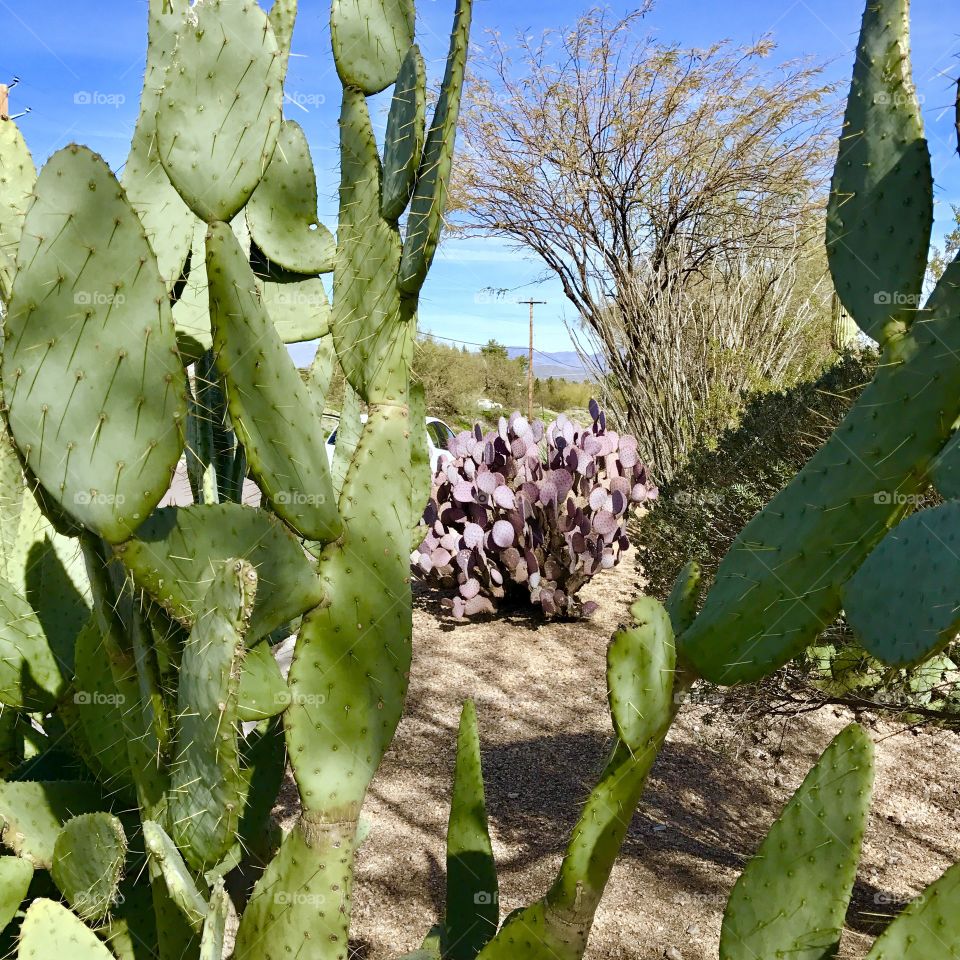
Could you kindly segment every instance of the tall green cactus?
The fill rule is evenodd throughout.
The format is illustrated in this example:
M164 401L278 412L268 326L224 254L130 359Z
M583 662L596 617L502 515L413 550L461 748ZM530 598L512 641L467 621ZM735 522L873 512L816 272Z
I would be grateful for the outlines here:
M221 960L227 941L228 890L248 883L233 955L237 960L346 960L360 809L403 713L412 655L409 554L427 492L422 437L425 398L409 372L419 295L437 247L449 185L471 19L471 0L456 0L449 59L431 122L412 0L332 0L330 37L341 83L339 224L335 237L319 222L314 167L303 131L281 113L297 0L276 0L269 14L246 0L150 0L148 56L141 110L122 186L101 158L75 144L53 155L38 176L14 122L0 117L0 285L4 430L0 450L0 770L0 902L0 937L18 936L21 959ZM500 922L496 866L486 817L476 708L467 703L461 721L449 827L447 909L415 955L426 960L579 960L650 769L692 682L742 682L765 675L807 645L844 602L866 647L891 663L911 662L938 648L956 626L953 567L919 519L894 528L930 474L951 498L958 443L946 441L960 415L960 263L953 263L922 310L918 298L931 219L929 163L910 77L906 0L868 0L829 213L827 251L840 299L863 330L882 340L888 361L833 439L739 538L698 614L699 569L688 565L665 606L642 597L608 648L607 682L613 741L607 763L583 807L555 881L540 899ZM873 774L871 744L855 726L841 733L811 772L732 892L723 924L722 959L833 954L854 876ZM960 953L960 885L951 869L873 945L876 959ZM318 420L338 364L350 397L331 470ZM288 759L300 793L301 815L285 837L268 821ZM899 605L890 587L891 564L927 572L930 583ZM374 135L368 98L393 86L383 158ZM310 376L301 379L284 344L319 340ZM180 463L194 503L159 507ZM284 681L271 645L295 635L294 663ZM244 505L255 480L262 505ZM332 305L320 276L332 271Z

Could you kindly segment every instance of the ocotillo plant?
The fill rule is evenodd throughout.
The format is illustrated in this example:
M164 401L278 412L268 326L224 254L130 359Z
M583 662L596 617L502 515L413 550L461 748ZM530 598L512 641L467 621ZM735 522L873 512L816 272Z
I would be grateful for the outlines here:
M102 160L78 145L54 154L37 177L16 127L0 120L0 294L5 305L2 375L7 430L0 460L2 561L0 585L0 832L0 927L24 960L223 957L231 888L242 909L233 955L239 960L346 959L357 826L364 795L402 713L411 653L409 553L430 484L411 419L423 406L408 373L418 294L436 247L450 168L470 19L470 0L459 0L448 67L431 126L426 129L423 62L413 42L414 10L405 0L333 0L330 32L342 87L340 216L336 240L317 222L314 171L301 132L281 115L282 90L296 3L277 0L268 17L250 0L151 0L148 62L141 115L122 186ZM665 606L643 597L607 649L607 682L614 741L599 783L586 800L554 883L541 899L501 921L484 800L476 712L468 703L462 716L448 839L448 890L445 916L414 955L419 960L578 960L654 758L691 682L748 680L770 671L808 644L842 602L866 647L886 662L911 662L955 633L955 582L920 514L885 536L931 473L946 498L957 489L957 443L947 439L960 413L958 264L951 265L923 310L916 307L930 225L930 170L909 75L905 0L868 0L831 202L828 250L836 286L852 316L886 351L874 381L824 449L740 536L698 615L696 566L685 569ZM719 950L724 960L835 955L855 872L872 779L871 746L855 726L831 744L731 892ZM915 960L960 955L960 868L950 869L875 942L869 960ZM339 453L346 466L337 502L319 431L320 400L335 362L370 416ZM288 756L299 788L302 816L285 837L272 837L267 818ZM384 159L380 158L366 99L394 85ZM320 339L309 383L292 366L284 341ZM183 456L194 504L158 507ZM269 644L297 635L290 678L281 677ZM265 496L260 510L238 503L248 474ZM957 510L948 502L940 530L949 545ZM263 869L248 899L237 887L255 866ZM334 300L329 309L319 276L332 268ZM903 570L927 575L909 596Z

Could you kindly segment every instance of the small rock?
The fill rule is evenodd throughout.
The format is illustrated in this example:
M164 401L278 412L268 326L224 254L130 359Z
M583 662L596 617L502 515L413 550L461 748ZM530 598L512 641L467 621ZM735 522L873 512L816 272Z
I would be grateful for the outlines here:
M510 799L518 799L521 795L517 792L509 792L507 795L509 800Z
M774 778L774 785L778 788L784 787L784 778L780 774L776 774Z
M693 923L686 926L686 934L692 937L697 937L700 933L700 929L699 924Z
M665 949L663 955L666 960L683 960L682 953L677 948L670 946Z
M662 824L653 824L652 831L656 833L659 832L663 832L667 830L666 825Z

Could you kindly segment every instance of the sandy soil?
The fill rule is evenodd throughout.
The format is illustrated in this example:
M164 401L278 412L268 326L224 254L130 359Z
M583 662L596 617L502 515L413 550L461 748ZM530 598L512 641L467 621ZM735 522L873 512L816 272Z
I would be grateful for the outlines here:
M416 604L414 666L407 714L372 788L366 810L374 826L360 854L354 925L356 960L387 960L416 947L442 911L445 831L458 716L463 698L473 696L479 708L488 809L500 873L502 915L539 897L550 883L582 800L600 768L610 735L604 680L605 645L638 590L636 571L628 561L584 592L602 606L593 622L536 624L521 616L453 627L430 594L419 593ZM723 720L708 723L709 706L686 705L656 765L598 915L587 957L645 960L678 951L683 960L716 960L723 905L740 869L822 749L851 716L830 707L759 734L736 732ZM861 959L884 922L960 855L960 737L940 731L915 733L881 722L870 726L878 747L877 790L841 956Z

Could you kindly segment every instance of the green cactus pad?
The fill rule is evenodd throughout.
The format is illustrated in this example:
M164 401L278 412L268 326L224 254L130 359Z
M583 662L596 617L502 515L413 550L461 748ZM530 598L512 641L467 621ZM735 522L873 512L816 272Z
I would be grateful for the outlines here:
M179 338L189 337L205 350L209 350L212 345L212 336L210 328L209 307L205 243L206 225L194 220L195 226L190 250L189 271L186 282L172 310L172 318Z
M141 527L136 537L115 549L137 583L185 625L191 626L203 608L204 596L218 566L232 557L244 559L256 568L258 579L257 599L246 642L250 644L323 602L324 594L312 565L291 533L276 519L259 510L229 503L212 506L160 509Z
M27 860L13 856L0 856L0 931L4 930L20 908L33 878L34 870L31 864Z
M217 365L226 386L231 421L244 448L251 470L276 513L309 540L329 541L339 536L340 526L321 426L322 414L257 296L254 275L231 229L225 224L212 224L207 240L211 316Z
M249 200L272 156L282 120L282 89L284 62L266 14L257 4L217 0L202 0L191 7L189 20L178 31L176 47L168 65L157 108L157 147L163 167L182 198L198 217L207 222L230 221ZM197 90L204 90L204 110L197 111Z
M333 270L337 245L331 233L320 221L317 214L317 187L315 170L306 137L301 127L295 121L285 120L282 125L272 159L246 208L246 216L252 239L268 260L292 272L304 274L326 273Z
M841 588L926 485L926 469L943 445L960 410L960 366L954 361L954 351L960 350L960 261L954 260L945 271L925 308L923 322L914 323L908 335L889 342L873 380L829 440L779 494L741 532L718 568L717 577L695 622L680 637L680 654L702 677L719 684L750 682L771 672L807 647L835 618L841 607ZM891 427L893 411L909 409L911 428L907 434Z
M407 220L407 229L399 275L399 286L406 294L417 294L422 287L434 257L442 229L451 173L472 18L472 0L458 0L444 81L426 141Z
M143 824L143 834L147 852L152 862L161 873L170 897L183 914L191 928L199 932L202 928L207 912L207 903L197 886L184 861L176 845L159 824L146 820Z
M306 342L324 337L329 331L331 308L323 281L316 277L305 277L280 271L273 271L268 277L260 275L260 296L268 314L281 340L287 344Z
M15 585L16 577L10 559L16 548L24 494L24 478L19 459L11 439L5 429L0 433L0 577Z
M645 750L662 731L664 717L670 713L675 663L674 635L669 614L662 604L650 597L643 597L632 605L630 612L637 626L616 633L607 649L607 677L608 699L616 733L629 749L635 752Z
M473 701L464 702L459 725L457 756L447 837L447 896L445 920L445 957L449 960L472 960L495 934L499 923L499 886L487 820L476 708Z
M175 46L177 33L189 8L189 0L149 0L147 62L139 115L129 155L123 170L122 183L132 206L137 212L156 256L160 273L168 288L172 289L180 275L190 249L195 217L175 190L161 164L157 150L156 114L166 66Z
M52 707L63 690L65 683L55 656L36 614L26 600L4 581L0 579L0 704L19 710L44 710Z
M179 674L177 732L177 755L172 768L169 807L171 833L189 865L202 872L220 861L234 842L241 812L243 786L239 762L239 728L238 705L244 637L256 595L257 578L253 566L243 561L229 561L217 572L206 594L203 607L184 647Z
M333 0L330 25L334 56L338 73L345 87L357 87L366 95L380 93L395 81L404 58L413 41L415 28L415 12L413 0Z
M334 489L339 497L357 445L362 432L362 402L358 393L347 382L345 386L341 412L337 426L337 433L331 470Z
M414 43L408 51L398 76L388 117L385 141L383 183L381 205L382 216L389 221L397 222L410 202L425 141L426 81L425 65L418 46Z
M960 864L955 864L926 889L899 914L876 941L865 960L928 960L935 957L939 960L949 960L960 956Z
M15 262L17 248L21 235L25 214L36 183L36 170L28 148L16 124L12 120L0 118L0 251L11 265ZM1 281L8 290L13 278L11 272Z
M425 391L422 383L416 384L411 383L409 391L409 401L411 432L410 440L411 454L411 491L412 497L409 527L412 532L411 550L415 550L422 541L426 528L422 523L425 510L431 494L432 480L432 472L430 460L430 446L427 431L427 408Z
M21 714L12 708L0 704L0 780L5 779L25 760L25 754L24 725L30 721L21 718Z
M39 176L36 199L27 216L19 251L18 271L6 326L2 375L11 431L30 468L64 511L111 542L125 540L165 494L182 449L180 423L185 414L182 370L177 351L167 294L141 224L104 160L84 148L72 146L53 155Z
M334 275L334 301L331 325L340 363L348 383L369 402L396 402L407 389L408 358L412 342L412 314L402 312L396 279L402 251L399 231L380 216L381 164L367 104L359 89L345 88L340 118L341 170L337 263Z
M224 957L226 924L229 913L230 899L225 889L223 881L219 880L214 886L207 912L203 925L199 960L220 960Z
M683 568L678 575L665 605L669 614L674 633L677 636L690 627L695 618L700 591L701 569L699 563L690 560Z
M53 960L57 958L68 958L72 960L115 960L93 931L65 907L49 899L37 898L27 910L20 934L18 960Z
M818 960L835 955L857 870L874 778L874 751L872 742L859 726L851 724L834 739L787 805L738 880L728 901L721 931L720 960L753 960L757 957L787 956L801 960Z
M960 613L956 601L956 585L960 576L960 502L952 501L908 517L887 534L845 586L843 596L845 615L862 646L880 660L893 666L907 666L921 662L954 640L960 627Z
M354 824L325 824L301 819L284 839L279 852L258 881L240 922L233 960L287 960L298 955L311 956L315 944L321 944L329 957L347 957L347 928L351 910L353 857L355 852Z
M628 644L634 647L634 659L649 671L641 686L651 691L650 702L645 707L645 724L649 732L643 749L631 751L625 743L618 741L596 787L587 798L555 881L544 899L511 914L495 937L479 954L479 960L580 960L584 953L593 919L656 755L676 712L672 694L675 668L673 635L668 614L658 602L644 596L631 607L636 623L625 640L622 631L611 646L621 650Z
M394 735L403 708L411 659L411 607L407 510L410 495L409 418L405 406L372 407L340 497L345 529L343 540L323 551L319 573L324 592L337 598L336 603L315 609L304 618L288 680L292 700L284 716L287 740L305 811L338 810L338 821L358 816L366 789ZM318 758L303 763L301 757Z
M101 812L77 816L67 822L56 839L51 873L55 882L75 913L86 923L97 924L107 916L117 898L127 850L126 836L121 821L111 814Z
M268 18L280 51L282 69L281 76L281 83L286 76L291 49L292 40L298 9L298 0L274 0L268 15Z
M91 749L91 760L94 771L107 786L113 788L132 785L129 757L124 731L124 699L114 681L108 655L96 618L91 617L77 637L75 659L74 702L85 738Z
M946 499L960 499L960 431L956 431L949 439L932 464L930 470L930 477L937 491Z
M260 643L246 653L243 659L239 691L239 719L244 722L260 721L277 715L285 709L289 701L289 697L285 680L275 659L269 643Z
M912 321L919 307L933 216L932 178L929 151L923 135L921 112L911 75L909 47L909 0L879 0L866 4L829 203L827 223L827 254L836 290L845 308L865 333L880 341Z
M97 784L85 781L64 780L44 782L29 781L15 782L0 782L0 839L6 847L38 868L51 869L56 840L64 824L74 816L104 810L107 806L101 789Z

